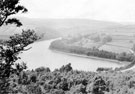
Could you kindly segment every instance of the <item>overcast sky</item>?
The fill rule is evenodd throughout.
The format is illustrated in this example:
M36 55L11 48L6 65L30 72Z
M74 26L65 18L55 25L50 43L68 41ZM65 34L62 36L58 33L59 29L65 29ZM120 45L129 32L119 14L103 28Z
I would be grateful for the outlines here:
M135 22L135 0L21 0L21 4L25 5L26 9L27 7L29 11L25 16L35 18L85 18L101 20L111 21L124 22Z

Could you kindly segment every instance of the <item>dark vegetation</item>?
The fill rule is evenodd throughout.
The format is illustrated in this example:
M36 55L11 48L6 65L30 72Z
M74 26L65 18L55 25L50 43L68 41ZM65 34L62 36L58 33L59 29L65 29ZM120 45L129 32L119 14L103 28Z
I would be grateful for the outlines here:
M124 52L119 54L118 53L110 52L102 50L100 50L96 48L86 48L78 46L67 45L69 44L67 40L65 39L61 40L57 40L51 43L50 48L51 49L52 49L65 52L79 54L89 56L93 56L103 58L111 59L121 61L125 61L132 62L134 58L133 54L125 53Z
M1 40L0 49L0 94L10 94L12 93L12 89L10 81L10 77L14 74L14 75L19 76L21 72L27 68L26 64L22 62L23 63L17 63L16 61L21 58L17 56L23 51L28 50L24 48L40 38L34 33L36 32L29 30L27 31L22 31L22 33L20 34L16 34L12 36L10 36L9 40L5 41ZM0 27L6 24L16 24L18 27L22 25L22 24L19 20L15 18L11 18L10 16L16 14L20 12L24 13L27 12L27 9L23 6L19 4L19 1L21 0L1 0L0 3Z
M24 13L28 11L25 7L19 4L19 1L21 0L1 0L0 3L0 26L2 26L4 24L16 24L16 26L21 26L22 24L18 19L14 18L9 18L10 16L16 14L20 12Z
M122 72L118 71L117 72L112 70L95 72L87 72L83 71L73 70L70 63L60 68L53 71L52 71L48 68L43 67L32 70L23 71L18 75L20 76L12 75L10 78L10 87L12 88L12 92L15 92L10 94L133 94L135 87L135 83L134 85L135 79L135 72L133 71Z
M25 48L25 47L37 40L40 38L34 33L34 31L29 30L27 31L23 31L22 34L16 34L12 36L11 36L9 40L3 42L3 44L1 44L0 49L0 94L9 94L7 93L11 92L10 87L10 82L9 78L13 75L19 76L21 72L27 68L26 64L24 62L20 63L22 62L17 63L17 60L21 58L17 56L23 51L26 51L30 48L26 49Z

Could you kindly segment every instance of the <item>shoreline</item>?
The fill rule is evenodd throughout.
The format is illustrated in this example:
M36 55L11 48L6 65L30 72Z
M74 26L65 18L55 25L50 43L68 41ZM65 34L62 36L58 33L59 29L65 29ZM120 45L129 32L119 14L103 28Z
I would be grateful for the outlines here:
M109 59L97 57L84 55L72 53L64 51L59 50L52 48L49 47L49 49L55 52L69 55L79 57L91 59L96 60L100 60L104 61L108 62L106 61L113 63L115 63L121 65L129 65L131 62L122 61L121 63L121 61ZM122 62L123 62L123 63L122 64Z
M131 69L132 70L131 68L135 65L135 62L128 62L122 63L121 61L108 59L102 58L91 56L81 55L73 53L67 52L62 51L51 48L49 48L50 50L56 52L56 53L60 53L72 56L80 57L85 58L96 60L100 60L108 62L107 61L109 62L107 63L112 62L110 63L115 63L121 65L121 67L117 67L113 70L118 71L123 71L121 72L126 71ZM123 62L124 62L124 61L123 60Z

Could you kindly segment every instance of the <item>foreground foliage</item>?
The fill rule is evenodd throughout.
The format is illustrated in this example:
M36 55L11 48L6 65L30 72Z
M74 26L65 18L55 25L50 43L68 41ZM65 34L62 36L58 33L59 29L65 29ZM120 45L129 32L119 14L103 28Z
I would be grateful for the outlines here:
M9 89L11 89L10 86L10 80L9 78L14 74L16 74L16 76L19 76L21 72L27 68L26 64L22 62L22 63L19 62L18 64L16 61L21 58L17 56L23 51L27 50L29 49L25 49L25 47L39 39L39 38L35 33L34 31L29 30L27 31L22 31L22 33L20 34L16 34L10 37L11 38L7 41L3 42L4 43L0 45L0 94L6 94L13 91Z
M15 75L10 78L10 80L12 84L11 86L14 90L15 94L133 94L133 93L135 90L135 72L133 71L122 72L118 71L117 72L112 70L111 71L89 72L74 70L72 69L71 64L69 64L64 66L63 66L59 69L52 71L48 68L43 67L32 70L23 71L19 76L15 76Z
M17 14L20 12L24 13L28 11L25 7L19 4L20 2L20 0L0 0L0 26L4 25L5 24L16 24L17 26L21 26L22 24L19 20L15 18L11 18L10 16Z

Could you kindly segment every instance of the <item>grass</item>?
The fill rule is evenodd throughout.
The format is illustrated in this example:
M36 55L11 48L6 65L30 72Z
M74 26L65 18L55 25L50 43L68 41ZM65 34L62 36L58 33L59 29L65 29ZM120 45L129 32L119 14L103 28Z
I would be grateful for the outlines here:
M114 52L117 53L124 53L122 52L130 53L129 48L130 50L133 46L134 42L134 37L133 36L125 35L113 35L112 38L113 39L112 42L107 43L104 45L103 45L98 49L103 50Z
M133 43L131 43L128 41L113 41L106 44L107 45L108 45L112 46L110 45L114 46L118 46L124 48L132 48L133 47Z
M108 45L104 45L100 47L99 46L99 50L103 50L111 52L120 53L127 52L125 53L130 53L129 49L127 48L116 46Z

